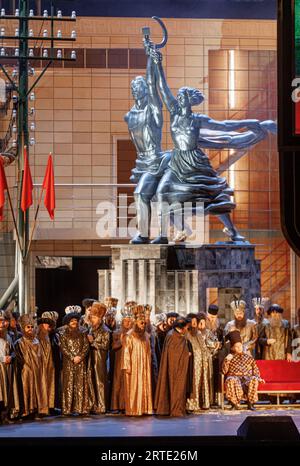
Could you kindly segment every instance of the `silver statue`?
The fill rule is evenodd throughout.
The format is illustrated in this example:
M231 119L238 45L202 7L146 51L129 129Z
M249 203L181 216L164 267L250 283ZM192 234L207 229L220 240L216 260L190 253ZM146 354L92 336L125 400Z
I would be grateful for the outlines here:
M147 75L147 82L151 82L151 91L155 98L156 108L161 108L156 86L170 114L171 132L174 148L171 154L166 153L165 159L160 153L160 138L155 140L156 146L156 152L152 159L161 161L159 166L164 168L156 171L149 179L152 167L148 166L147 171L141 178L135 194L137 202L138 225L141 225L144 209L141 205L141 200L145 203L145 193L147 197L148 219L150 215L150 195L153 199L155 185L155 199L158 204L159 226L159 236L150 243L155 244L168 244L167 234L170 205L177 205L181 210L185 202L193 203L200 202L204 203L205 214L211 213L218 216L224 226L224 231L233 242L245 241L244 237L239 234L230 217L230 213L235 207L235 203L230 199L234 192L228 185L225 178L218 176L217 172L213 169L207 156L200 148L223 149L243 149L248 148L266 137L269 131L276 134L276 124L271 121L259 122L259 120L234 120L216 121L203 114L193 113L192 106L201 104L205 96L197 89L186 87L180 88L175 98L167 84L162 64L162 56L157 46L152 43L148 34L144 39L145 50L148 56ZM135 92L136 104L130 112L128 122L132 137L139 152L154 150L150 142L149 134L153 135L155 126L152 120L135 116L139 109L137 95ZM132 242L148 242L148 236L140 233ZM149 106L149 98L145 96L145 106ZM140 147L135 140L138 133ZM139 122L130 125L130 114L133 122ZM241 133L234 130L248 129ZM162 117L159 128L161 134ZM160 19L160 24L167 32ZM162 161L167 161L167 167ZM153 179L155 175L156 187ZM154 163L149 159L150 164Z
M131 86L132 94L135 101L134 105L124 118L128 125L129 132L132 140L135 145L137 152L136 166L132 171L131 181L138 183L134 193L136 205L137 213L138 234L130 241L135 244L149 243L149 232L151 220L151 200L155 193L161 177L166 169L172 152L161 153L161 144L163 120L162 109L162 103L157 89L156 80L155 65L149 54L150 50L148 46L150 32L149 28L143 28L145 48L148 55L146 77L138 76L132 81ZM162 43L155 47L163 47L166 42L166 38Z

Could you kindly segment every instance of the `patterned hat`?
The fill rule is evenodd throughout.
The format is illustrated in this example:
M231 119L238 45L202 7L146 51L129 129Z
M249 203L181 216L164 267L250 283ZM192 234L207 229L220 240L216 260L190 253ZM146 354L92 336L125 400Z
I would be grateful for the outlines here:
M59 314L55 311L47 311L43 313L41 317L43 318L47 318L52 320L56 322L58 320L59 316Z
M80 314L81 312L81 306L77 305L70 305L65 308L65 314L73 313L77 313Z
M100 318L103 318L107 311L107 308L105 304L98 302L94 302L91 308L90 312L90 316L96 316Z
M27 325L30 325L35 326L36 322L34 315L34 314L30 313L32 314L25 314L21 315L20 319L19 320L20 325L22 329L23 331Z
M267 297L265 298L256 297L252 299L252 302L255 309L257 307L265 309L270 300Z
M111 297L107 297L104 299L104 303L108 309L115 308L117 307L118 303L118 299L116 298Z
M146 306L137 304L133 308L133 315L135 320L140 319L145 319L148 311L149 311L147 307L146 309Z
M121 309L121 313L122 319L127 318L133 318L133 314L131 308L127 307L123 307L125 308Z
M233 300L230 305L231 307L234 312L238 310L241 311L245 312L246 306L246 302L243 300Z
M159 314L155 314L154 318L154 322L153 322L155 326L157 326L162 323L166 323L167 317L165 313L161 313Z
M45 323L47 323L52 326L55 325L59 317L59 314L55 311L47 311L42 313L41 318L38 319L38 323L39 325Z

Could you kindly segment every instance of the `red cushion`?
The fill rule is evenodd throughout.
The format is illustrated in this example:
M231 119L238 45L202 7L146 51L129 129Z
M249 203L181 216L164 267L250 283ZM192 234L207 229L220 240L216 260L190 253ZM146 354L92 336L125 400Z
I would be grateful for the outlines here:
M274 391L280 391L278 390L287 391L300 391L300 382L289 382L291 383L283 382L269 382L265 384L261 383L259 386L258 390L261 391L269 391L267 390Z
M268 361L264 360L258 360L257 364L259 368L261 377L263 379L267 382L275 383L287 383L294 382L300 384L300 362L288 362L285 360Z

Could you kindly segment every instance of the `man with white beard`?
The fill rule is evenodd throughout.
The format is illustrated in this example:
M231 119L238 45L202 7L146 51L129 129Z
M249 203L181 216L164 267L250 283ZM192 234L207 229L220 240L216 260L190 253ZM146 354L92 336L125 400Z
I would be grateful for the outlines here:
M292 339L290 325L288 321L282 317L284 311L282 307L277 304L272 304L267 312L269 316L268 322L265 325L258 342L263 346L263 359L268 360L285 360L292 361L292 345L291 347Z

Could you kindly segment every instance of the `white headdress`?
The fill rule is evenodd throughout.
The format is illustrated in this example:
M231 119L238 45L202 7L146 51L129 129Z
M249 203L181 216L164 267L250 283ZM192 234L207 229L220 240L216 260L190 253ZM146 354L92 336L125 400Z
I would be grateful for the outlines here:
M79 313L77 314L81 313L81 306L77 305L70 305L65 308L65 314L74 313Z
M246 311L245 310L246 306L246 302L243 300L233 300L230 305L232 309L234 312L238 310Z
M267 297L259 298L261 297L256 297L252 299L252 301L254 308L259 307L266 309L266 308L270 301L271 300Z

